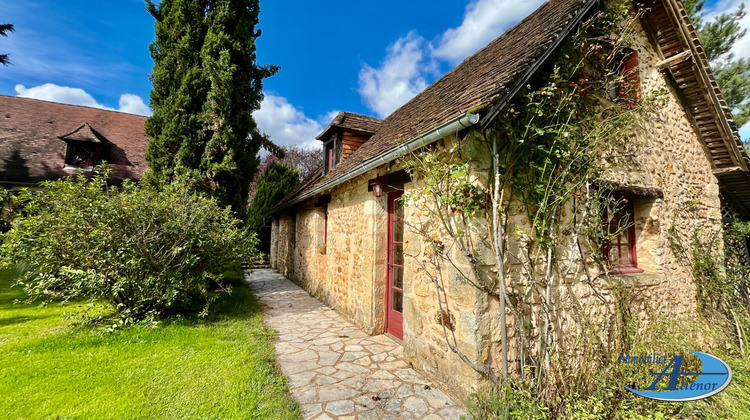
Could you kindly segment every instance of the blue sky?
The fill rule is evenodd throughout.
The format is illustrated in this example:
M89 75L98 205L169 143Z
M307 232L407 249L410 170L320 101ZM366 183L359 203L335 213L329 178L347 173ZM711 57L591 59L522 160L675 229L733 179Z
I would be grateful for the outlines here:
M282 69L277 75L265 81L266 97L262 109L254 114L260 126L279 144L315 145L314 136L328 123L335 112L344 110L384 117L537 7L543 0L480 0L406 1L382 0L376 3L334 0L325 2L261 0L260 26L264 33L258 41L258 59L261 64L278 64ZM28 0L0 0L0 21L14 24L17 30L7 38L0 38L0 52L11 54L11 66L0 69L0 94L17 95L146 114L150 87L147 76L153 65L147 48L153 37L153 18L146 12L143 0L94 1L88 0ZM709 12L734 9L739 0L710 1ZM735 50L741 55L750 56L750 36ZM743 137L750 138L749 125L743 129ZM750 17L743 23L750 28Z

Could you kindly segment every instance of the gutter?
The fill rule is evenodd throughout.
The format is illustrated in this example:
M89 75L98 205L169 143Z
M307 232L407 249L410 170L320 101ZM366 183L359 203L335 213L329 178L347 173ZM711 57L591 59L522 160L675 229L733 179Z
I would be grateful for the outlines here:
M285 209L327 190L350 180L371 170L388 163L400 156L426 146L445 137L452 135L465 128L471 127L479 122L479 114L465 113L446 122L422 135L400 144L394 149L369 161L363 165L349 172L338 178L332 180L303 194L284 204L271 210L268 214L273 214Z

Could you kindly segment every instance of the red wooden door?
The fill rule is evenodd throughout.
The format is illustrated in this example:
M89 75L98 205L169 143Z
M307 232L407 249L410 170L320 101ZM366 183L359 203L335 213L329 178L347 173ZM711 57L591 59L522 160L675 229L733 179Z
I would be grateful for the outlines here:
M388 250L387 263L386 312L385 331L399 339L403 339L403 299L404 257L403 243L404 231L404 209L403 202L399 199L404 191L396 191L388 194L388 230L387 234Z

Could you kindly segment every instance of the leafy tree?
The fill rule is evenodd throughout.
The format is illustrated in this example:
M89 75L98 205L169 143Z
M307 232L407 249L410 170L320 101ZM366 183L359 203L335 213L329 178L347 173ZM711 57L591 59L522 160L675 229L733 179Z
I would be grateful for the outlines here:
M13 32L14 30L14 25L10 24L0 24L0 35L3 36L7 37L8 32ZM6 65L10 64L9 55L7 54L0 54L0 64L5 65Z
M22 270L19 282L29 294L31 300L66 300L82 298L95 298L108 302L123 324L157 319L181 309L207 310L209 303L225 289L222 275L226 270L256 259L256 237L241 226L228 207L220 207L216 200L188 190L184 185L172 185L159 189L138 186L128 181L120 188L107 186L108 172L106 168L89 180L84 176L43 183L43 190L36 192L24 191L18 198L24 206L24 214L14 221L0 248L0 266ZM204 299L202 306L190 305Z
M155 63L152 75L151 107L154 113L145 123L149 141L146 156L149 166L144 181L153 185L165 185L178 180L194 190L206 192L218 198L222 204L229 204L238 215L243 212L247 201L248 187L258 166L258 153L261 147L274 151L278 149L259 130L251 114L259 108L263 98L261 81L277 72L277 66L259 66L256 62L256 40L262 33L254 28L258 24L259 0L163 0L156 5L151 0L147 0L147 9L155 19L156 40L150 46L151 55Z
M735 11L718 15L711 21L705 22L703 12L705 4L704 0L684 0L685 5L694 22L708 59L714 68L717 78L717 82L722 89L729 105L733 110L734 117L739 126L742 126L750 121L750 60L743 58L736 58L731 51L734 45L747 34L747 30L742 28L740 22L747 15L743 3Z
M270 228L264 219L264 215L274 207L279 201L296 187L300 181L298 170L289 168L279 162L275 162L268 166L259 179L257 185L257 191L251 204L248 213L248 229L258 233L259 241L259 250L266 253L270 252Z
M319 149L307 149L293 145L288 146L282 146L281 149L283 156L279 156L275 154L268 154L262 160L259 169L249 187L249 203L252 202L254 196L257 190L257 181L260 176L268 166L275 162L280 162L288 167L299 171L300 180L303 180L316 171L321 170L322 164L322 151Z

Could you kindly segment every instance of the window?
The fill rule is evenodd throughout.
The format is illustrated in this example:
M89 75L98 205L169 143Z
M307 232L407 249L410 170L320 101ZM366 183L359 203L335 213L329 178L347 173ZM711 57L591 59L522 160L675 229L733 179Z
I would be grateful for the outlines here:
M620 64L617 75L610 81L609 95L612 100L620 100L624 101L628 104L632 104L636 101L640 100L640 89L641 85L639 67L638 51L627 49L623 51L622 58L619 60Z
M69 142L68 144L65 163L68 167L89 169L94 166L95 149L94 145L85 143L73 142Z
M333 168L334 163L333 156L333 147L332 143L327 149L327 172L330 172Z
M323 255L327 254L328 219L328 205L320 205L317 210L318 212L317 232L316 236L317 238L316 242L317 248L318 253Z
M633 200L622 198L612 202L604 208L603 217L604 223L603 230L606 235L602 245L603 257L610 274L620 274L643 273L642 269L638 268L636 250L636 233Z

